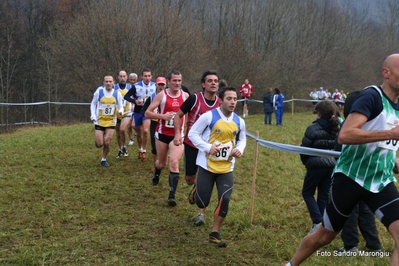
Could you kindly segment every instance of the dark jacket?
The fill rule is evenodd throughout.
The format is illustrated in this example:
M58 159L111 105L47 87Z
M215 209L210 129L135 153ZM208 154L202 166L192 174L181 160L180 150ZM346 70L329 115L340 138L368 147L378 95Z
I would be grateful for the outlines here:
M334 147L336 139L336 134L331 133L328 128L328 121L324 119L318 119L309 126L307 128L304 135L301 146L305 147L321 149L328 150L334 150ZM332 157L312 156L301 154L300 155L301 160L307 169L308 168L335 167L336 162L336 158Z
M273 111L273 94L267 93L263 95L263 101L264 113L272 113Z

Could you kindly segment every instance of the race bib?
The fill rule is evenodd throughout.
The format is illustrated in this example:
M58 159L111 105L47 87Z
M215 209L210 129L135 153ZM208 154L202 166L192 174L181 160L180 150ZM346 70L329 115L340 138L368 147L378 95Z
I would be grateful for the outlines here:
M110 116L114 115L115 105L113 104L101 104L100 109L102 111L102 115L109 116Z
M174 119L175 115L173 115L173 117L169 120L165 121L165 127L172 128L174 128Z
M215 155L211 155L208 157L212 160L217 161L229 161L230 159L231 152L233 148L233 145L231 141L228 142L223 144L224 143L220 143L217 141L214 142L220 144L219 147L220 148L219 152Z
M398 142L398 140L386 140L384 141L380 141L378 145L378 147L385 149L388 149L396 152L397 151L399 147ZM395 125L394 120L396 120L396 118L388 117L387 118L385 125L385 130L389 130L393 128L398 125Z

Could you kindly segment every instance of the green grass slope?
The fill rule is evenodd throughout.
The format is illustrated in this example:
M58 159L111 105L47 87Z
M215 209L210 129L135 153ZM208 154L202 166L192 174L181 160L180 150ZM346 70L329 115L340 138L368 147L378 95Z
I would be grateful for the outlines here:
M220 249L207 242L212 227L213 211L216 205L216 193L212 199L212 203L206 211L206 226L194 227L191 221L198 211L195 205L188 205L187 196L190 188L186 185L182 174L176 197L178 204L175 208L168 207L166 203L168 192L167 170L162 172L160 184L154 187L151 183L152 160L143 163L137 159L137 143L127 149L131 154L126 158L116 159L117 148L115 135L112 143L109 158L110 168L100 167L101 149L94 148L94 127L90 123L62 126L24 128L10 134L0 135L0 264L9 265L278 265L291 258L300 242L310 229L311 221L301 195L302 182L305 170L297 154L292 154L259 146L256 179L254 219L250 224L251 189L254 167L255 141L249 137L244 157L236 161L235 185L231 200L229 213L220 233L229 245L226 249ZM285 113L282 127L263 125L263 116L257 115L246 118L247 130L252 133L258 131L262 139L278 142L299 145L305 129L314 120L311 112L293 115ZM389 265L389 258L369 257L341 257L313 255L304 265ZM393 242L385 228L378 222L380 236L384 250L392 252ZM331 252L343 245L338 237L332 244L321 250ZM360 247L364 247L364 241L361 237ZM181 174L183 171L183 161L181 161Z

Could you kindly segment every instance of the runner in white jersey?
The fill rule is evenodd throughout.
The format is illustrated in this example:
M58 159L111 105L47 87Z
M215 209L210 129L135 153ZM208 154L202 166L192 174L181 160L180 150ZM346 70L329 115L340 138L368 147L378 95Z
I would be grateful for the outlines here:
M338 234L343 227L347 219L358 202L363 201L385 226L393 237L395 245L391 258L390 265L399 265L399 193L394 183L396 181L393 175L393 171L398 171L399 161L395 156L399 146L399 104L398 100L399 94L399 54L392 54L385 59L382 69L383 82L381 86L371 86L364 89L356 99L353 104L349 115L343 124L338 137L338 142L343 145L342 152L337 162L332 179L330 202L326 207L324 215L323 224L316 232L305 237L292 259L287 265L299 265L314 252L323 246L329 244Z
M98 88L93 95L93 97L90 108L91 112L91 120L95 126L95 144L97 148L103 147L103 154L102 158L100 162L101 166L108 167L109 165L106 158L110 150L110 144L114 133L117 120L117 115L123 115L122 95L118 91L113 88L114 84L114 80L112 76L105 76L103 80L104 85Z
M234 112L237 104L237 92L235 88L229 87L224 87L219 91L220 103L220 107L209 111L201 115L191 128L188 134L189 140L199 149L196 162L199 167L196 183L196 192L194 196L196 204L200 208L205 208L209 205L213 189L216 184L218 195L218 204L215 211L212 231L209 236L209 241L221 247L226 247L226 243L221 237L219 233L221 227L227 214L229 207L230 196L233 190L234 182L233 171L236 158L242 157L246 144L245 121Z
M139 151L138 158L143 161L147 160L146 148L148 140L150 124L150 120L149 120L141 114L141 109L145 102L147 98L157 91L156 90L155 82L151 81L152 77L151 70L146 68L142 70L141 75L142 80L134 85L128 93L124 97L125 100L130 102L134 104L134 114L133 112L135 126L135 130L137 134L137 139Z

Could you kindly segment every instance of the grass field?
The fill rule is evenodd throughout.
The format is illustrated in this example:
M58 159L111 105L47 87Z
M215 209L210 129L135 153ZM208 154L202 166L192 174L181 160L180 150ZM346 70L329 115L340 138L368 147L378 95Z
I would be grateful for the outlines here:
M236 162L235 185L230 204L230 210L220 233L228 244L227 248L218 248L207 242L212 227L213 211L216 205L215 193L205 215L206 225L194 228L192 221L197 212L196 206L187 204L187 195L190 189L185 183L182 173L176 197L178 204L175 208L168 207L166 202L168 194L167 170L162 172L160 185L153 187L151 181L152 161L142 162L137 159L137 143L127 149L131 156L116 160L117 148L115 135L108 160L111 166L107 169L100 166L101 149L94 148L94 127L90 124L24 128L10 134L0 135L0 217L0 264L9 265L278 265L291 258L300 242L310 229L311 221L300 192L305 171L298 155L270 149L260 146L257 166L254 220L250 223L251 190L254 167L255 140L249 138L244 156ZM252 133L259 131L261 139L290 144L299 145L305 129L314 120L311 112L293 115L285 114L282 127L263 125L263 116L257 115L246 118L247 130ZM313 255L304 265L389 265L389 258L369 257L341 257ZM379 221L378 224L383 250L392 252L394 242ZM332 252L336 248L342 247L342 241L338 238L321 250ZM360 248L364 247L364 241L361 237Z

